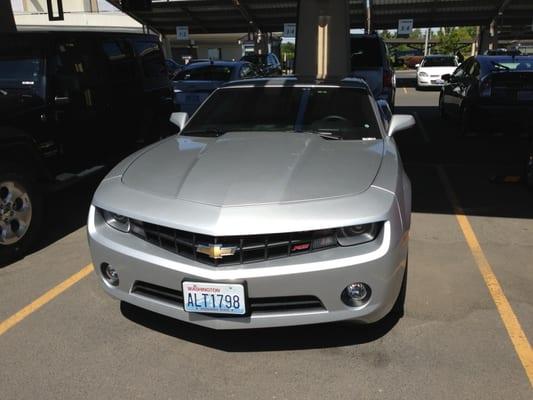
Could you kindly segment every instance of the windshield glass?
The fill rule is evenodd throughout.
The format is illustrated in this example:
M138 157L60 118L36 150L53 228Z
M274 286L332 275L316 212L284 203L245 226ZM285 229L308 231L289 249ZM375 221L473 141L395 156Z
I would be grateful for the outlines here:
M191 80L214 81L230 81L232 76L232 68L227 66L208 65L197 67L187 68L183 70L177 74L174 80Z
M422 62L421 66L424 67L452 67L457 66L457 63L455 57L428 57L430 58L425 58Z
M533 71L533 57L522 57L518 58L506 57L503 58L495 57L490 59L489 67L493 70L505 70L528 71Z
M316 133L326 138L334 139L359 140L380 139L381 135L377 123L369 98L365 93L357 89L348 88L314 87L257 87L253 88L229 88L216 91L198 111L181 134L188 136L219 136L227 132L243 131L248 132L277 132L284 131Z
M22 87L33 86L40 80L41 70L41 61L36 58L13 58L0 55L0 87Z
M249 54L250 55L246 55L241 58L242 61L246 61L250 62L254 64L266 64L267 62L267 55Z

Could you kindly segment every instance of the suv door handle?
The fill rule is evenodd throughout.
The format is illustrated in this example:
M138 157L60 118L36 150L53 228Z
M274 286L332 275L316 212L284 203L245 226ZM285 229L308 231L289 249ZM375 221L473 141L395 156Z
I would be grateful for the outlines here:
M54 101L56 105L62 105L69 104L70 102L70 97L66 96L55 96Z

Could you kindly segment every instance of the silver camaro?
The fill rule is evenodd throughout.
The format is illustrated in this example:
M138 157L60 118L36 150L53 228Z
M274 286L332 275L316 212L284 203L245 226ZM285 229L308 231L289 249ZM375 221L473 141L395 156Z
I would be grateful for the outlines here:
M88 217L89 242L96 272L106 292L123 301L181 320L216 329L242 329L322 323L343 320L354 320L365 323L378 321L389 313L402 296L405 286L411 206L410 182L404 171L392 134L415 124L412 117L403 115L386 116L363 81L356 79L328 82L310 81L294 78L278 78L233 82L215 91L189 121L184 113L174 113L171 119L180 127L180 133L133 154L117 165L102 182L95 193Z

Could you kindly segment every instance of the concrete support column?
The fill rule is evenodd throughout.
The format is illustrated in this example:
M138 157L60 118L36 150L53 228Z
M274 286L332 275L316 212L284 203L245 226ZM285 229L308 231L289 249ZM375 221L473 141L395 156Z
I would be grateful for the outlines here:
M7 0L3 0L5 1L0 1L0 33L16 32L17 30L11 4L11 1Z
M490 33L488 27L480 27L478 39L478 54L484 54L488 49L489 51Z
M164 54L167 59L171 59L173 58L172 56L171 37L173 35L162 35L162 45Z
M349 0L299 0L295 63L295 73L301 76L315 77L322 79L335 77L343 78L349 75L350 69L350 33Z
M489 37L490 35L489 44L489 49L497 49L498 47L498 40L497 23L495 18L491 23L489 27Z

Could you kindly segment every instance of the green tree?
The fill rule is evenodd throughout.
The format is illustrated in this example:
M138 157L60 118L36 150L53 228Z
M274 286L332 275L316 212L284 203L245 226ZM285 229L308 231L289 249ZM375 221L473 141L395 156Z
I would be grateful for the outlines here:
M454 54L458 51L464 46L460 44L475 39L476 31L476 27L447 27L445 28L441 28L437 33L438 44L433 51L442 54Z

